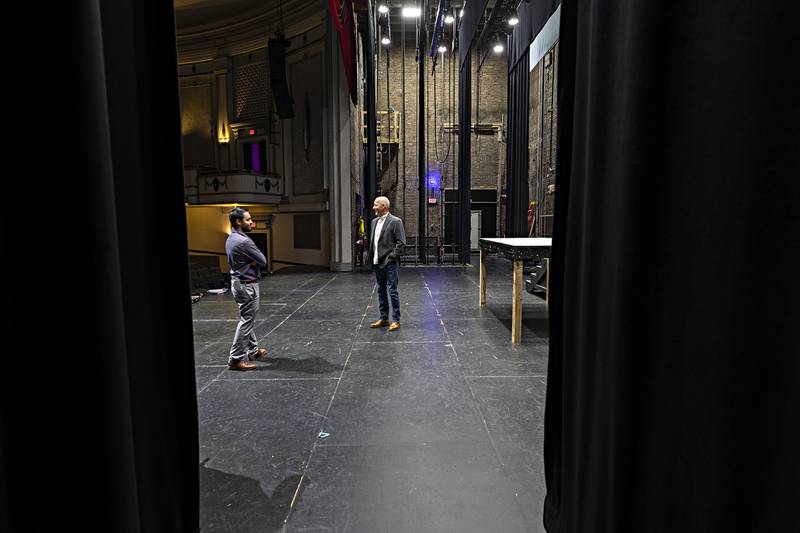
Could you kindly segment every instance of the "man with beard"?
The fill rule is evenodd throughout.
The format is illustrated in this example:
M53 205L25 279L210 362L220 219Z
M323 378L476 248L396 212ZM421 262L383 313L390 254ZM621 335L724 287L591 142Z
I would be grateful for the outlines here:
M246 235L255 225L249 212L242 208L237 207L231 210L229 217L232 229L231 233L226 242L226 253L231 269L231 289L233 297L239 308L240 318L233 341L227 367L232 370L252 370L257 367L251 360L265 358L268 350L258 347L258 339L254 331L254 324L259 306L259 267L265 267L267 263L264 255L257 247L254 241Z

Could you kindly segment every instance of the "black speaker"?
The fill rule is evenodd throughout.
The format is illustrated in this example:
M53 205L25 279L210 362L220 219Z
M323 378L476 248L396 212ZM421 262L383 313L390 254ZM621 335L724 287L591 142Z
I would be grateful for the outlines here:
M270 83L277 112L280 119L292 118L294 116L293 107L294 101L289 92L286 76L286 56L288 47L291 45L290 41L282 38L271 39L268 42Z

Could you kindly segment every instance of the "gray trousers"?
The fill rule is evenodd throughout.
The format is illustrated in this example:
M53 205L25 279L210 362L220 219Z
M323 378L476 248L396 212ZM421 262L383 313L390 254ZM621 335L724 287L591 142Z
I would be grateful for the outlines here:
M258 348L258 340L254 330L254 324L259 307L260 293L258 283L243 284L236 280L232 280L231 289L234 300L239 305L240 320L237 327L230 352L229 363L247 359L252 360Z

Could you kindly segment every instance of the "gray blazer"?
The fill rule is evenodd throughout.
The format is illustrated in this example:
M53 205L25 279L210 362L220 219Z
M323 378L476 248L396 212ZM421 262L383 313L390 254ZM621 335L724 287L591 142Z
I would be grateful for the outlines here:
M384 223L378 243L378 267L384 267L390 262L399 260L399 255L403 251L405 244L405 234L402 220L390 213ZM375 250L375 244L374 239L377 223L377 218L374 218L371 223L370 242L368 260L372 267Z

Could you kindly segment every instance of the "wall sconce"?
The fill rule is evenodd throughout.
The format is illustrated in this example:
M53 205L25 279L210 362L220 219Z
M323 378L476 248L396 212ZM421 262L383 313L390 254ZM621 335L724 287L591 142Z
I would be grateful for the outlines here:
M227 125L223 122L222 126L218 132L218 142L221 144L228 144L230 140L230 134Z

